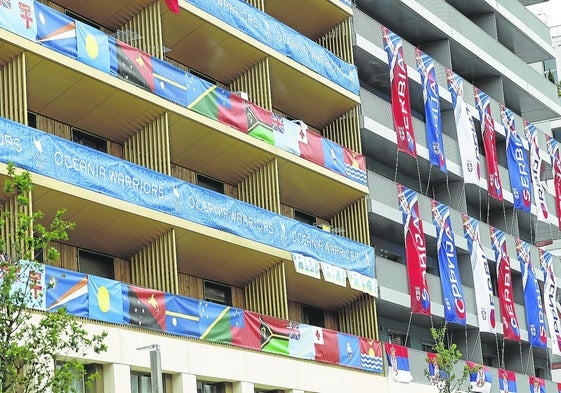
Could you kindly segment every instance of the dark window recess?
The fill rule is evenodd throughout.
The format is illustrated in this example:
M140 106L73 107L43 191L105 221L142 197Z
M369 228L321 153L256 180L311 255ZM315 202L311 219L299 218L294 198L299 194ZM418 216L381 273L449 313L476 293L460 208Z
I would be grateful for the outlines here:
M88 251L84 250L79 250L78 255L78 267L80 272L97 276L107 278L114 279L114 260L112 257Z
M207 75L203 73L193 69L189 69L189 73L210 83L216 85L220 85L218 81Z
M131 372L131 393L152 393L152 388L151 383L152 383L150 374L141 373L137 372ZM166 393L166 378L169 374L162 375L163 382L162 387L163 385L163 393Z
M200 381L197 381L197 393L225 393L225 388L224 383L212 383Z
M313 216L309 214L296 209L294 209L294 219L303 223L309 224L310 225L314 225L316 222L316 217Z
M204 281L204 296L205 300L211 302L229 306L232 306L232 296L230 287L222 284L210 281Z
M96 29L101 30L101 26L93 21L82 16L70 10L66 9L65 10L65 14L70 17L74 19L90 26Z
M497 367L498 365L495 356L486 354L484 354L483 353L482 358L483 365L491 367Z
M27 111L27 120L28 126L36 129L37 127L37 116L35 113Z
M325 322L324 313L322 309L310 306L303 305L302 308L302 321L306 324L319 327L325 327Z
M393 344L398 345L405 346L409 346L409 341L408 339L406 343L406 334L401 332L390 331L389 333L388 331L388 341Z
M72 128L72 141L74 142L91 148L102 152L107 153L107 140L86 132L79 130L75 128Z
M422 351L427 352L433 352L433 347L435 344L435 342L431 340L427 339L421 339L421 341Z
M224 183L210 177L201 174L197 174L197 185L204 188L217 192L221 194L224 194Z

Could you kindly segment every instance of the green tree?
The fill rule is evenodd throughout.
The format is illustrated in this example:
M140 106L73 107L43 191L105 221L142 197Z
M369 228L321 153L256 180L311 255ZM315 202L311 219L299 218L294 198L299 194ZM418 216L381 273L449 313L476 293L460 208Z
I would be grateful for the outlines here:
M435 355L435 360L439 370L437 376L432 376L429 371L428 366L424 372L426 377L432 385L436 386L440 393L450 393L462 391L470 373L478 371L479 367L471 367L466 363L463 368L461 375L456 375L455 371L455 367L461 359L462 354L454 343L447 346L445 341L446 335L446 328L435 328L430 328L431 335L435 343L432 348ZM427 363L432 360L427 357ZM468 386L467 391L470 391L470 386Z
M44 252L44 263L52 263L59 258L58 252L50 246L50 241L68 240L68 231L74 229L75 224L64 219L64 210L57 211L51 223L47 227L40 223L44 220L43 212L31 212L30 198L32 187L31 177L28 171L17 171L13 164L8 164L8 177L4 185L4 191L13 202L11 209L3 209L0 214L0 227L3 231L0 242L0 295L2 299L0 303L0 393L29 393L42 392L63 393L76 391L72 382L78 376L86 379L89 384L96 375L86 376L84 364L77 360L89 351L101 352L107 350L104 341L107 332L97 335L90 335L81 322L61 308L54 312L44 312L31 309L33 300L44 295L45 288L40 287L37 274L41 265L36 261L35 252Z
M550 68L548 71L548 73L547 77L549 81L555 84L555 80L552 72Z

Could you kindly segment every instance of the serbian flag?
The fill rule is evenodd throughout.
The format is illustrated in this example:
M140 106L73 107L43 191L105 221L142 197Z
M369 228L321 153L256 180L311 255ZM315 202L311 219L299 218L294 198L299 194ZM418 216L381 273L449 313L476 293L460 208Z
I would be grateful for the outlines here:
M508 163L509 173L515 208L528 213L531 211L531 193L530 189L531 185L530 168L529 166L528 155L520 137L516 131L514 113L503 105L499 103L500 107L502 123L505 129L506 137L507 163Z
M555 139L548 135L546 135L546 139L548 152L551 158L551 160L553 171L555 194L556 208L556 212L558 219L558 224L561 228L561 157L560 153L559 142Z
M529 146L529 154L533 194L534 199L537 211L537 218L542 221L549 222L549 211L546 202L546 191L544 185L541 180L542 167L543 163L540 154L540 150L537 138L537 128L531 123L525 120L524 121L524 129Z
M498 369L499 381L499 389L500 393L516 393L517 389L515 373L513 371L505 370L500 368Z
M530 252L530 245L516 237L516 244L517 258L520 264L524 294L526 315L530 346L545 348L547 347L547 338L541 292L532 266Z
M502 186L498 169L498 162L495 137L494 122L491 113L490 102L490 98L486 93L473 86L476 105L479 112L485 153L488 173L487 179L488 187L488 192L490 196L498 200L503 200Z
M402 39L382 25L384 48L387 53L390 76L392 113L394 126L397 137L397 144L398 150L405 152L415 158L417 157L416 146L413 128L413 123L410 106L409 85L407 70L403 54Z
M347 177L359 183L363 184L367 184L367 180L366 161L364 156L349 149L343 146L344 161L345 171Z
M415 48L416 55L417 69L421 76L421 81L423 92L425 114L426 134L427 147L429 152L429 160L431 164L437 166L442 172L447 173L442 132L442 126L439 89L435 74L433 59L424 53L420 49Z
M556 306L557 279L553 267L553 258L552 254L539 248L538 249L541 267L544 274L544 304L549 333L552 341L552 355L561 355L561 323Z
M460 147L460 155L465 183L471 183L479 186L480 176L479 149L477 137L474 124L464 99L463 84L463 79L454 73L450 69L446 69L448 88L452 98L457 136L458 142Z
M388 365L388 377L398 382L410 383L413 379L410 369L408 355L408 348L406 347L389 343L385 343L385 349Z
M435 200L431 200L433 222L436 227L437 233L437 250L443 295L445 319L447 322L466 325L466 310L457 257L454 236L451 227L450 215L448 206L441 204Z
M507 256L506 243L506 236L504 232L489 225L490 236L492 243L492 247L495 253L495 259L497 266L497 275L499 303L502 319L504 339L511 340L520 341L520 331L515 309L513 294L511 269L509 257Z
M440 369L438 362L438 355L434 353L427 353L428 369L431 383L434 384L438 383L441 379L446 379L450 376L446 372Z
M490 393L492 384L492 376L490 372L486 366L480 366L473 362L467 360L467 365L471 368L481 367L478 370L470 373L470 386L472 392Z
M473 277L474 277L474 289L476 301L479 329L483 332L496 333L496 321L493 290L491 283L491 279L487 259L480 241L479 225L479 221L462 212L462 217L465 237L468 243Z
M544 393L546 392L544 379L532 376L529 376L529 393Z
M417 199L417 193L399 184L397 184L398 199L403 221L405 241L406 259L409 283L411 310L414 313L429 315L431 314L429 292L426 277L426 245L422 222L419 213Z

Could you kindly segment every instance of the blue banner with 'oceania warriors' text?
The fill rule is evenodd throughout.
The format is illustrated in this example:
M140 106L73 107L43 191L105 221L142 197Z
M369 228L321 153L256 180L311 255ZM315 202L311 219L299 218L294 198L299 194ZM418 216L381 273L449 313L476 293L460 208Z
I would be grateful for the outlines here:
M371 247L299 222L289 218L140 166L0 117L0 162L12 162L18 167L129 202L165 213L291 252L294 252L374 278L374 251Z

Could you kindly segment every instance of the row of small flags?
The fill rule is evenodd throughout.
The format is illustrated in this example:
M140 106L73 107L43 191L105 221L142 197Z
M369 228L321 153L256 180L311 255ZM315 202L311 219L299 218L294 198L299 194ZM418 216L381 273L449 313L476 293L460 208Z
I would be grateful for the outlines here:
M305 123L298 121L291 121L257 105L238 95L193 75L175 66L112 37L92 27L33 0L21 0L18 7L0 3L0 27L4 28L95 68L140 87L168 100L262 140L272 145L320 165L361 184L367 184L365 157L310 130ZM25 5L25 13L20 10ZM170 9L176 6L171 4Z

